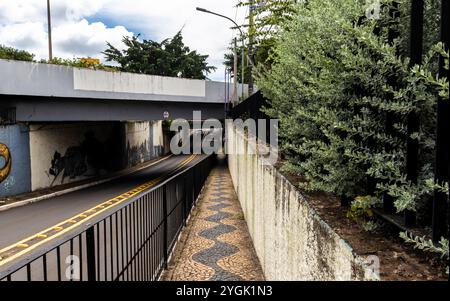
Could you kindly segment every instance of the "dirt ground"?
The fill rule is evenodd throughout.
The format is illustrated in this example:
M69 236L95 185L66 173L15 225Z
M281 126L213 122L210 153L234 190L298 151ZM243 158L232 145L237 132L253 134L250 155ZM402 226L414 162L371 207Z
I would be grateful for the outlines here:
M341 237L349 243L357 254L362 255L377 255L380 259L380 275L382 280L386 280L401 281L405 280L420 281L448 281L448 276L445 272L445 268L438 256L415 249L405 244L399 236L399 231L386 224L375 233L366 232L353 222L348 219L346 215L348 208L341 206L340 200L336 197L326 193L310 193L302 192L309 202L315 209L322 219L326 221ZM284 172L280 171L294 185L302 181L301 177L291 175ZM278 171L283 163L279 162L277 166Z

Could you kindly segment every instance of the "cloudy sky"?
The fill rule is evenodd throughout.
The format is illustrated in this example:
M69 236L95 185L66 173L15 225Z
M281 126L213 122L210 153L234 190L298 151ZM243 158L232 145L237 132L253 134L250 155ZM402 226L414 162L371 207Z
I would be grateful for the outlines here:
M208 76L213 80L223 80L224 76L223 57L229 42L236 33L230 29L232 23L221 18L197 12L195 7L203 7L226 15L236 20L237 24L243 24L246 12L246 8L235 8L236 0L51 0L54 56L65 58L84 57L88 56L103 59L101 51L105 50L107 41L119 48L123 47L121 40L124 35L141 34L142 38L160 41L166 38L171 37L182 28L185 44L203 54L209 54L209 64L218 67L217 71ZM37 59L48 58L46 11L46 0L0 0L0 44L26 50L35 54Z

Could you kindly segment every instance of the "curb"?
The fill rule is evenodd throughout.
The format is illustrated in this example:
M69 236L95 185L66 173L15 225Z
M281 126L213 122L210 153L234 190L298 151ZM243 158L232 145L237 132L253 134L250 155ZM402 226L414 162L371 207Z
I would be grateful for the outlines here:
M63 195L76 191L84 189L102 184L108 182L115 180L126 175L132 174L154 165L171 157L173 155L168 155L170 156L163 157L155 161L131 171L127 172L127 170L119 172L115 175L109 178L101 180L96 181L82 185L62 190L52 193L32 198L20 201L5 205L0 205L0 212L6 211L15 208L24 206L30 204L49 199L55 197Z

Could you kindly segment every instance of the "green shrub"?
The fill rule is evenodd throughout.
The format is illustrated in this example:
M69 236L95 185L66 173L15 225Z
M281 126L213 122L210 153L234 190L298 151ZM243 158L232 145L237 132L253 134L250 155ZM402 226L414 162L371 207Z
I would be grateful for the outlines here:
M283 167L287 171L303 175L308 180L301 185L305 189L327 191L349 199L363 194L380 199L385 192L393 197L398 212L409 210L422 212L422 208L430 197L434 187L434 154L437 97L441 94L448 97L448 81L436 77L438 54L449 55L442 52L442 44L433 44L429 41L436 41L436 29L431 30L426 45L433 45L426 49L423 65L411 67L402 47L408 37L407 23L404 18L392 19L387 12L392 1L381 1L385 4L379 20L363 19L366 8L366 1L345 0L314 0L300 3L292 20L288 22L278 38L274 51L275 61L270 70L260 70L256 83L271 102L271 108L266 110L267 115L280 118L280 137L282 150L288 154L288 163ZM419 142L420 169L418 183L409 182L406 177L407 116L412 112L416 112L420 119L420 131L411 136ZM394 23L400 34L398 39L389 42L388 33ZM398 1L400 11L405 11L410 1ZM392 119L392 130L386 131L387 118ZM435 5L427 5L426 13L430 14ZM448 184L441 183L440 188L448 192ZM373 189L368 184L373 181L378 184Z
M19 50L11 47L7 47L2 45L0 45L0 59L16 60L23 61L33 61L35 55L28 52L23 50Z

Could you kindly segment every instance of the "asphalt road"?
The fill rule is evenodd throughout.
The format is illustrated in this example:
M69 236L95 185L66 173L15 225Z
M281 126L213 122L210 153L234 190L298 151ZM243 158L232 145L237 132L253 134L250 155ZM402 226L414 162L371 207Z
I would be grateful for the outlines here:
M11 209L0 213L0 249L5 248L23 239L55 225L63 221L134 188L139 185L157 178L170 172L177 168L177 167L190 156L173 156L152 166L109 182L42 201L21 207ZM198 156L184 168L195 165L200 160L202 156Z

